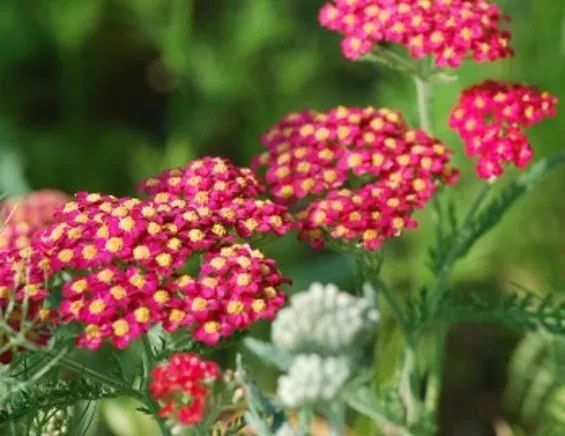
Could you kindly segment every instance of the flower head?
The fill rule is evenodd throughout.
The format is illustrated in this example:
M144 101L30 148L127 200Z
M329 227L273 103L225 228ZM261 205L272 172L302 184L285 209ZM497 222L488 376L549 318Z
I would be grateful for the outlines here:
M209 388L220 376L220 369L214 362L202 360L199 356L191 354L177 354L170 357L168 361L156 367L152 372L149 390L151 395L159 404L161 408L159 413L161 417L168 418L174 422L186 426L193 426L199 423L203 418L209 402Z
M355 60L371 51L377 45L383 43L395 43L407 47L411 56L419 59L431 54L439 67L458 67L466 57L478 62L493 61L514 55L510 45L511 34L503 28L503 22L510 20L495 3L485 0L414 0L404 1L378 0L335 0L324 5L319 14L320 24L324 27L345 35L341 45L344 54L348 59Z
M278 381L277 397L284 406L293 409L305 406L311 406L321 403L329 403L337 397L352 373L351 362L347 356L332 356L324 357L314 354L298 355L294 360L287 374L280 377Z
M33 246L45 259L49 267L48 278L63 271L72 271L72 278L63 284L59 314L63 322L77 322L84 327L78 338L78 346L96 349L106 340L123 349L156 324L162 324L167 331L173 331L180 327L193 328L194 339L213 344L260 319L271 319L285 300L279 286L285 281L276 268L274 261L247 246L230 245L235 237L218 230L219 223L181 198L166 203L132 198L119 198L98 194L78 193L76 198L56 214L57 222L36 234ZM188 261L195 253L204 257L199 276L194 278L182 272Z
M315 352L322 355L333 354L347 354L348 350L359 346L362 342L374 328L379 318L378 312L370 306L365 299L355 297L345 292L340 291L336 286L331 284L325 285L314 283L305 291L293 295L290 300L290 305L279 312L272 326L272 341L279 348L291 353Z
M542 92L535 87L517 84L508 84L489 80L464 90L450 116L450 126L458 132L465 144L466 153L471 157L478 156L477 171L479 177L487 180L501 176L507 164L512 163L519 168L527 167L533 155L533 150L523 129L538 123L545 118L554 116L556 112L557 98L546 92Z
M237 167L227 159L212 157L207 157L190 162L186 167L165 170L156 177L147 179L138 188L145 193L152 196L152 200L160 204L166 204L184 201L196 210L199 214L215 224L215 233L228 236L233 229L241 237L246 238L258 233L273 233L278 236L284 234L292 228L290 217L285 207L259 197L265 190L250 169Z
M199 253L224 240L212 231L212 224L201 218L196 210L182 203L161 205L153 201L130 198L119 198L97 194L78 193L76 198L56 214L57 222L36 235L34 247L43 253L52 269L51 275L64 271L73 271L73 278L63 285L60 315L65 322L77 321L85 327L78 339L79 346L97 349L106 338L121 349L127 347L131 341L146 332L155 323L166 322L175 327L191 325L192 319L189 313L182 310L187 294L195 286L195 280L179 272L193 253Z
M199 285L190 303L196 326L194 333L195 338L211 345L215 344L223 337L230 336L234 331L246 328L257 320L272 320L285 301L285 295L280 288L288 280L283 278L272 259L265 257L260 251L251 249L248 245L225 246L217 252L210 252L205 255L198 281Z
M326 236L362 244L369 249L378 248L382 241L406 228L414 227L415 223L410 217L414 209L422 208L432 196L439 182L455 183L458 172L449 166L451 153L442 142L421 130L410 129L400 113L387 109L339 107L323 113L309 112L290 114L261 139L268 150L255 160L254 167L266 167L265 178L277 202L295 205L307 198L314 201L298 215L302 238L312 240L315 246L322 245ZM347 185L361 187L356 189L344 189Z

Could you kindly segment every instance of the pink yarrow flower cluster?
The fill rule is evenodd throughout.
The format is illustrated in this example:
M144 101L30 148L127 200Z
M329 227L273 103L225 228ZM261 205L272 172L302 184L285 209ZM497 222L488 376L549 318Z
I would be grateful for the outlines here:
M65 322L77 321L85 327L77 342L81 346L97 349L106 338L122 349L156 323L162 323L166 330L173 331L182 326L194 328L195 338L211 345L260 319L274 316L274 311L284 303L284 297L278 286L284 282L273 261L262 259L261 254L246 247L224 246L231 241L222 226L200 215L183 200L175 200L170 204L160 204L150 200L122 199L94 194L78 194L76 202L68 204L58 217L60 222L42 233L38 244L46 255L54 273L66 270L74 271L73 279L63 286L60 312ZM218 252L227 266L233 262L229 255L233 251L234 261L241 263L241 274L249 273L249 281L244 283L241 277L239 287L229 286L230 277L210 276L206 261L202 267L201 277L194 278L181 272L189 257L195 254ZM262 274L268 277L258 281ZM213 265L220 265L218 260Z
M552 117L556 115L557 98L532 86L517 84L510 84L489 80L464 90L450 116L450 127L456 130L465 143L465 149L468 156L479 158L476 168L478 176L483 179L494 179L501 176L507 164L512 163L519 168L525 168L532 159L533 151L523 129L538 123L547 117Z
M511 34L502 28L502 23L510 20L497 5L487 0L335 0L324 5L319 14L320 24L328 29L342 33L345 37L341 44L344 55L349 59L355 60L372 51L375 45L383 43L395 43L407 47L411 56L420 59L428 55L432 55L438 67L458 67L467 56L478 62L493 61L512 56L514 51L509 46Z
M272 319L284 302L284 295L280 287L287 281L276 268L275 262L247 245L238 244L239 237L247 237L257 233L283 233L292 227L286 207L250 197L260 191L250 187L258 184L248 170L239 170L226 160L207 158L190 164L179 184L174 184L175 192L156 191L151 199L122 198L94 193L80 193L54 216L56 222L36 234L32 246L44 268L43 281L48 280L65 271L71 273L72 279L63 284L59 312L62 322L76 322L84 328L78 339L78 346L96 349L106 340L123 349L158 322L171 332L180 327L190 328L196 340L212 345L261 319ZM187 262L193 256L202 257L203 261L199 274L193 277L185 273ZM171 177L178 177L170 174L165 179L169 187ZM154 182L149 181L143 186L155 186Z
M199 213L228 228L234 228L240 236L246 238L258 233L269 233L280 235L287 233L292 227L291 218L286 208L264 199L258 197L266 192L250 169L237 167L227 160L221 158L207 157L191 162L187 167L166 170L157 176L144 181L138 188L158 202L167 202L177 199L184 199L196 208Z
M28 246L33 233L52 222L55 211L64 205L70 199L67 195L59 191L55 190L46 189L33 192L23 197L9 197L0 204L0 250L14 248L20 249Z
M199 424L205 415L210 397L209 388L220 378L220 369L214 362L203 360L198 356L193 354L176 354L163 364L157 366L152 372L149 390L152 397L158 402L161 407L159 413L161 417L170 419L175 423L190 427Z
M298 215L301 231L300 238L311 240L314 246L322 246L327 234L333 238L362 244L369 249L377 249L383 241L407 228L417 225L411 217L413 210L424 207L436 190L438 183L455 183L458 172L449 166L451 153L442 142L419 129L410 129L400 113L387 109L339 107L322 113L312 111L289 114L263 137L262 141L268 150L257 158L253 165L266 167L265 178L275 199L281 203L301 206L303 199L313 200ZM355 189L345 189L347 185L359 186Z

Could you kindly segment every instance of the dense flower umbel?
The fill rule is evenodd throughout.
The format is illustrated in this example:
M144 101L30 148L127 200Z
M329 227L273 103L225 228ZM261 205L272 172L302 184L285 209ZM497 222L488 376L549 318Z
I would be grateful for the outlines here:
M195 339L214 345L222 337L229 336L237 329L244 329L252 323L261 319L272 320L285 301L285 295L279 288L286 281L277 269L274 260L267 258L257 250L253 250L247 245L235 245L222 248L217 252L209 252L204 257L199 280L198 294L192 299L191 309L197 325L194 335Z
M36 345L45 345L50 337L50 330L47 325L54 322L54 312L46 307L46 298L48 294L44 281L49 273L49 267L42 255L30 247L24 249L20 250L13 249L0 251L0 322L2 326L0 330L0 363L8 363L12 358L14 347L8 345L8 341L17 336Z
M431 54L438 67L458 67L465 58L469 57L478 62L491 61L512 56L514 51L509 47L510 33L502 29L502 21L510 21L497 5L487 0L336 0L324 5L320 12L319 19L322 26L334 31L342 33L345 37L341 44L344 55L352 61L371 51L375 45L382 43L396 43L407 47L411 56L419 59Z
M226 159L214 157L206 157L191 162L187 167L165 170L156 177L148 179L138 188L145 193L152 196L155 202L165 203L179 199L184 199L197 209L200 214L223 226L228 230L233 228L242 237L246 238L256 233L273 233L277 235L285 234L292 226L289 215L285 207L275 204L268 200L263 200L258 198L265 190L250 169L237 167Z
M12 248L23 248L29 245L31 235L37 230L47 225L52 222L55 211L64 205L70 199L67 195L59 191L46 189L34 192L23 197L9 197L0 204L0 223L5 223L0 229L0 250Z
M165 363L156 367L152 372L149 390L152 396L159 404L161 408L159 412L161 417L170 418L173 422L188 426L193 426L199 423L204 417L209 400L209 387L220 377L220 369L214 362L202 360L199 356L191 354L175 354Z
M307 112L289 114L263 137L262 142L269 149L255 160L255 167L266 166L266 179L276 200L283 203L294 204L307 197L318 197L306 210L299 214L303 238L312 240L317 246L323 243L323 232L327 232L334 238L362 242L367 249L375 249L387 238L415 225L410 216L414 209L423 207L435 191L438 182L455 183L458 172L449 166L451 153L443 143L421 130L410 129L399 112L386 109L338 107L325 113ZM344 189L347 184L363 187L354 190Z
M516 84L508 84L489 80L464 90L456 106L450 116L450 126L457 131L465 143L466 152L470 157L478 156L477 172L480 178L493 179L502 175L505 164L512 163L519 168L526 168L533 155L533 151L523 129L538 123L546 117L550 117L556 115L557 98L532 86Z
M348 355L322 357L316 354L300 354L294 360L286 375L279 377L278 381L277 396L279 400L285 407L295 409L304 406L310 406L330 403L337 397L352 373L352 365Z
M78 345L97 349L105 339L110 339L114 345L124 348L156 323L162 323L166 330L172 331L181 326L194 327L196 339L212 344L259 319L274 317L274 311L282 304L283 298L277 287L284 282L271 260L245 246L224 247L232 239L220 225L180 199L161 204L154 201L79 193L74 202L69 203L56 216L59 222L38 233L35 246L44 253L53 274L66 270L73 271L73 278L63 285L60 311L63 321L77 321L86 327L78 340ZM206 253L200 277L194 278L181 272L190 255ZM233 284L231 274L238 274Z
M282 309L273 323L271 332L273 344L279 348L294 354L313 352L321 355L334 354L347 354L352 350L359 347L370 338L379 319L379 313L372 307L366 299L355 297L332 284L312 283L308 290L295 294L291 297L289 306Z

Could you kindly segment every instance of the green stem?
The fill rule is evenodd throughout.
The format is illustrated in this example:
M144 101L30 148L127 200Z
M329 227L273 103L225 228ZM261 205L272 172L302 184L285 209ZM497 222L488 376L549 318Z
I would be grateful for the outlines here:
M408 326L401 307L398 301L382 281L376 278L372 280L377 283L378 287L391 309L394 317L399 327L403 334L406 344L404 356L403 366L401 374L400 391L405 407L407 424L411 424L416 423L420 415L420 404L421 400L420 385L420 380L416 356L416 342Z
M345 432L345 425L346 411L345 404L340 401L335 401L337 402L332 403L329 409L327 414L328 422L330 429L329 436L343 436Z
M312 431L312 425L314 413L312 408L308 407L304 407L300 409L298 419L298 426L302 433L308 436Z
M156 357L147 334L142 335L143 354L142 352L143 366L143 381L142 385L144 388L147 387L151 371L156 363Z
M432 306L436 306L446 289L446 285L453 267L460 254L466 231L471 224L476 214L479 210L482 204L487 197L492 187L492 184L485 184L482 188L470 207L464 219L455 236L443 263L439 271L431 296L431 300Z
M412 76L421 78L423 80L427 79L425 72L424 72L411 62L391 51L385 49L381 47L377 47L375 51L364 56L363 59L367 61L380 64L392 69L406 73Z
M485 184L471 205L462 223L453 239L447 255L439 271L431 296L431 307L434 308L439 302L446 291L449 278L454 265L460 255L461 246L464 241L465 234L491 189L492 184ZM439 400L441 389L441 381L443 372L446 343L448 332L448 327L447 323L441 323L434 332L434 356L431 369L428 380L426 394L425 402L427 410L434 410L437 406Z
M430 134L432 131L432 84L419 76L414 76L416 87L418 111L420 122L420 128Z
M151 372L157 362L153 348L147 334L142 335L144 370L143 379L141 384L143 391L144 402L152 413L155 420L158 425L163 436L167 436L171 434L169 428L159 415L159 410L160 408L158 404L151 396L148 390Z
M416 348L412 338L406 338L406 344L405 353L403 366L401 374L400 387L400 392L405 404L406 416L406 424L411 425L418 421L420 414L421 393L420 392L420 382L416 357Z
M384 283L379 280L375 280L378 290L382 293L384 297L391 309L394 317L399 327L407 339L410 335L410 330L403 314L402 308L397 300Z

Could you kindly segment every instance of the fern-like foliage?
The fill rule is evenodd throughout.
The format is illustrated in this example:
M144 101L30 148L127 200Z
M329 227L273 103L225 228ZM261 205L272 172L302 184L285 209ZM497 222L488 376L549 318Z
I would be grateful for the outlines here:
M437 210L443 221L448 221L451 231L439 238L440 240L430 252L431 262L430 268L437 273L445 263L452 262L467 255L477 241L500 222L512 206L523 196L529 192L543 180L545 176L559 165L565 161L565 150L555 155L542 159L533 165L519 176L511 183L503 189L499 196L491 201L475 218L456 229L458 222L453 204L449 206L447 211ZM456 246L455 253L450 251Z
M466 294L446 293L435 307L430 304L427 291L424 289L418 296L408 300L407 305L406 321L411 331L415 332L428 326L441 323L464 322L476 322L499 323L510 327L528 331L543 331L555 334L565 335L565 302L559 297L551 295L541 297L531 292L513 292L508 294L488 293L472 293Z
M493 200L473 222L470 229L465 237L459 253L461 257L465 256L477 240L478 240L498 223L513 204L525 194L529 192L552 170L565 161L565 151L553 156L539 161L535 164L527 171L521 174L516 180L506 187L497 199Z
M74 381L60 381L42 383L31 386L10 396L9 400L3 405L0 411L0 427L12 422L16 422L28 415L33 415L39 410L61 409L68 405L77 403L81 401L90 401L115 397L119 395L115 390L92 383L82 378Z

